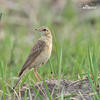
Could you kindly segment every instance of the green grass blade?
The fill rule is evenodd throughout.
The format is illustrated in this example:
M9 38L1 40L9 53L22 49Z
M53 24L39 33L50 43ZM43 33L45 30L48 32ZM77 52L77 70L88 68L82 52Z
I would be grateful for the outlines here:
M39 95L39 90L36 94L36 97L35 95L34 100L37 100L37 96Z
M90 51L90 48L88 46L88 55L90 67L91 74L94 75L94 71L92 59L92 55Z
M40 99L40 100L44 100L42 96L40 94L38 90L33 86L32 87L36 94Z
M52 100L52 98L48 89L48 87L45 81L43 82L46 90L47 94L49 98L49 100Z
M25 90L24 100L27 100L27 90Z
M93 57L92 58L94 70L94 74L93 79L94 77L95 86L99 85L98 84L98 68L96 60L96 57L94 51L93 52Z
M61 48L59 59L59 71L58 76L59 74L59 80L61 78L61 74L62 66L62 50Z
M53 65L52 64L50 59L49 61L50 68L52 73L53 71L53 74L55 74Z
M93 90L94 94L95 93L94 97L95 95L96 100L100 100L100 99L97 93L96 89L90 76L88 72L88 78Z
M61 96L61 100L64 100L64 93L62 88Z
M98 83L98 68L96 62L96 57L94 52L94 48L93 51L93 55L91 52L89 48L88 49L88 54L90 67L91 74L92 74L95 85L96 87Z

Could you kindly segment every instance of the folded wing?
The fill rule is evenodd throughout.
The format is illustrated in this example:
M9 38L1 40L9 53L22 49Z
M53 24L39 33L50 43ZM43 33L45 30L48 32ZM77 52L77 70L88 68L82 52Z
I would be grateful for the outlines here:
M45 47L46 44L45 41L41 40L38 40L38 41L34 46L31 51L29 55L22 68L19 74L19 78L21 76L26 69L30 66L31 66L31 65L42 51Z

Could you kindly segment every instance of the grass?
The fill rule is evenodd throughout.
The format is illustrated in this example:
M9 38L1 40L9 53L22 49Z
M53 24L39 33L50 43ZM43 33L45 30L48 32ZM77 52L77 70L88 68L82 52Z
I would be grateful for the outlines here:
M77 80L84 77L88 76L89 81L92 87L95 94L94 98L95 100L100 99L100 95L96 91L98 84L98 77L100 74L100 67L99 69L100 63L100 38L99 40L100 34L100 21L98 17L94 17L95 24L93 26L87 19L80 22L80 17L74 9L70 9L71 7L71 2L69 5L65 7L61 14L55 17L51 14L49 14L52 12L45 9L41 9L41 13L39 14L43 14L37 16L42 16L45 12L49 13L46 17L46 19L42 17L39 20L39 25L35 26L40 26L45 25L49 26L52 32L53 36L53 49L51 57L48 62L48 63L39 68L38 71L44 80L52 78L51 77L51 72L53 72L53 74L54 78L70 80ZM12 23L6 23L3 28L4 30L5 36L0 42L0 100L2 95L4 99L5 100L6 96L7 95L11 96L10 92L9 87L13 87L17 79L17 76L19 72L33 45L39 36L36 33L28 34L29 32L31 33L29 30L30 28L25 27L27 26L22 26L18 27L15 25L10 24ZM37 81L33 75L33 71L28 71L24 77L23 76L22 83L18 86L20 87L23 83L27 83L29 85L36 83ZM44 81L49 100L52 100L52 96L51 98L47 86L45 82ZM53 20L57 18L58 17L62 18L60 23L59 21L59 25ZM38 91L34 89L36 91L36 95L35 100L36 100L37 96L39 96L41 100L42 100L42 98L38 92ZM63 91L62 92L61 96L59 100L64 100ZM9 16L7 19L6 17L0 20L4 20L8 19L9 21ZM35 37L33 39L29 38L31 37ZM3 13L7 13L6 11ZM93 80L91 78L92 76ZM67 9L67 14L66 12Z

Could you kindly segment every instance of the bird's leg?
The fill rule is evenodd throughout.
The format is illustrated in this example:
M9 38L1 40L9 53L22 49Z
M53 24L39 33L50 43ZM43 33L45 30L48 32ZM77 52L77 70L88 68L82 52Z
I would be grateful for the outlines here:
M35 85L38 87L39 90L42 92L42 94L45 96L45 94L44 91L40 87L38 84ZM34 73L37 79L40 82L39 78L38 77L36 68L34 68ZM42 84L41 85L42 85ZM42 86L41 86L42 87Z
M40 81L37 74L36 68L34 68L34 72L35 76L36 77L38 81Z
M42 80L42 79L41 75L37 72L38 77L39 75L40 80Z

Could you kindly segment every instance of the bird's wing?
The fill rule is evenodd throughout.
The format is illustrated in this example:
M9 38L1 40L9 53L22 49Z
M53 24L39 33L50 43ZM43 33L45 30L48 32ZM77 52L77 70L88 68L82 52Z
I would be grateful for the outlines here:
M34 46L31 51L29 55L22 68L19 74L20 77L24 71L25 70L30 66L31 66L31 65L34 61L44 48L46 44L45 41L41 40L38 40L38 41Z

